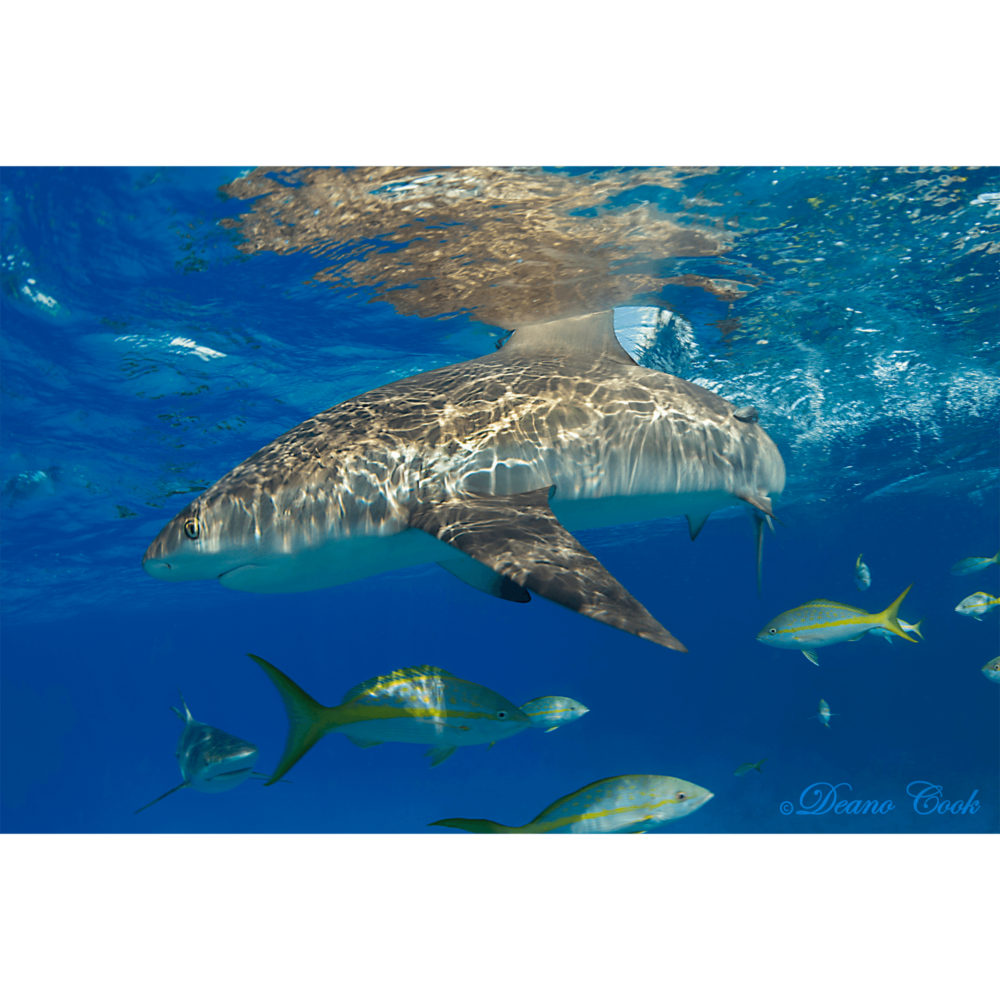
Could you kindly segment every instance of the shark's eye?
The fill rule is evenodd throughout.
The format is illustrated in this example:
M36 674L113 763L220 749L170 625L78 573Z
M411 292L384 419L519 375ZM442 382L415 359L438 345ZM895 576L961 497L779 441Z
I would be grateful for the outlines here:
M502 710L497 713L497 718L501 720L505 719L507 716L507 712Z
M776 629L773 628L769 630L769 634L776 634Z
M184 524L184 531L187 537L193 540L199 539L200 533L200 521L196 518L188 518Z

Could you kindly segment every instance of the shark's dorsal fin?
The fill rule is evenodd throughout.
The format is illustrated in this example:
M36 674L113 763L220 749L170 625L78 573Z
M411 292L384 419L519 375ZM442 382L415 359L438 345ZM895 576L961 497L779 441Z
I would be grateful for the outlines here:
M182 715L179 710L171 706L180 719L186 724L189 722L193 722L197 721L193 717L185 701L180 688L178 688L178 693L185 713Z
M632 366L638 365L619 343L614 332L613 309L573 317L518 327L501 348L501 353L558 353L584 357L603 357L609 360Z
M436 537L524 587L579 613L672 649L687 652L686 647L670 634L556 519L547 503L552 486L514 495L500 496L468 492L416 507L411 514L410 525Z

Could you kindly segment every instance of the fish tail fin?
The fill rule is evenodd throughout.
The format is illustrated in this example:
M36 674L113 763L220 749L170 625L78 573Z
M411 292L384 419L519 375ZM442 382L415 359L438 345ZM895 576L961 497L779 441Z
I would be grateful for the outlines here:
M860 567L863 554L864 553L860 553L856 561L856 569Z
M289 724L289 729L283 754L266 785L275 783L321 738L328 732L329 723L326 717L329 710L316 701L282 672L265 660L253 654L246 654L261 667L278 690L284 703Z
M1000 551L999 550L991 560L995 563L1000 564Z
M762 773L761 769L761 765L768 759L765 758L754 764L754 768L758 770L761 774Z
M897 615L900 605L914 584L911 584L891 605L876 617L879 625L889 630L894 634L899 636L910 642L917 642L917 640L908 635L904 629L899 625Z
M924 619L920 619L918 622L910 626L910 630L916 633L923 641L924 637L920 631L920 627Z
M450 818L427 824L431 826L441 826L457 828L468 832L489 834L498 833L510 833L517 832L520 828L504 826L491 820L478 819Z
M188 782L186 781L164 793L134 812L135 815L152 805L173 793L183 788L188 787Z

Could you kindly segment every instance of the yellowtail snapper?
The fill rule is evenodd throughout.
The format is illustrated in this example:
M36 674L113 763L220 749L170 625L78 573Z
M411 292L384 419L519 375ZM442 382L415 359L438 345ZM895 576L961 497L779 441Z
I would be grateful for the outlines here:
M528 702L521 706L521 710L529 717L533 728L541 728L549 732L580 718L589 711L587 707L571 698L560 696L544 696Z
M996 683L1000 684L1000 655L990 660L982 668L982 672L986 678Z
M202 792L222 792L237 786L249 777L269 777L252 771L258 755L257 746L214 727L195 721L181 694L184 714L172 706L171 707L185 725L178 742L176 754L184 781L134 812L140 812L178 790L188 788Z
M982 616L990 612L1000 603L1000 599L984 592L977 592L965 598L953 609L961 615L974 617L978 620L982 620Z
M953 565L950 572L954 575L959 576L969 575L987 568L991 565L996 565L1000 559L1000 551L992 557L969 557L961 560Z
M813 716L809 716L808 719L816 718L825 726L829 729L829 722L832 715L837 715L841 713L832 713L828 704L823 698L819 703L818 712Z
M540 833L590 834L641 833L691 814L711 799L714 793L694 784L674 777L638 774L607 778L596 781L554 802L529 823L519 827L505 826L490 820L456 818L439 820L428 825L452 827L475 833L531 834Z
M331 732L341 732L359 747L368 748L387 742L430 744L427 755L432 757L432 768L443 762L457 747L494 742L511 736L531 726L531 719L511 702L486 687L459 678L442 669L431 666L410 667L370 679L348 690L339 706L325 708L277 668L258 656L248 654L265 672L280 692L288 715L289 730L284 752L268 785L282 777L319 739Z
M864 591L868 589L871 583L871 576L870 571L866 564L862 561L862 552L857 559L854 574L856 587L860 591Z
M900 625L897 618L898 609L911 588L912 583L890 606L880 613L871 614L863 609L824 599L814 600L780 615L770 621L757 635L758 640L769 646L800 650L813 664L819 664L814 649L859 638L874 628L882 628L911 642L916 642Z
M765 762L767 758L759 760L756 764L748 762L739 765L733 775L740 777L745 775L752 770L756 770L761 773L761 765Z

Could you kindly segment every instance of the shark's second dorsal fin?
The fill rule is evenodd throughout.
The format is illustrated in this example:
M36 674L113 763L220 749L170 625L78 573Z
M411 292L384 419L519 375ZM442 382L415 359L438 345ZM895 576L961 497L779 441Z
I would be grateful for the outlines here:
M675 650L686 651L686 647L669 633L558 521L548 505L550 486L520 494L501 496L469 492L419 506L411 512L410 526L427 532L486 565L495 572L510 577L515 584L591 618Z
M614 332L613 309L569 318L518 327L501 348L502 353L560 353L580 357L603 358L632 366L638 365L619 343Z

